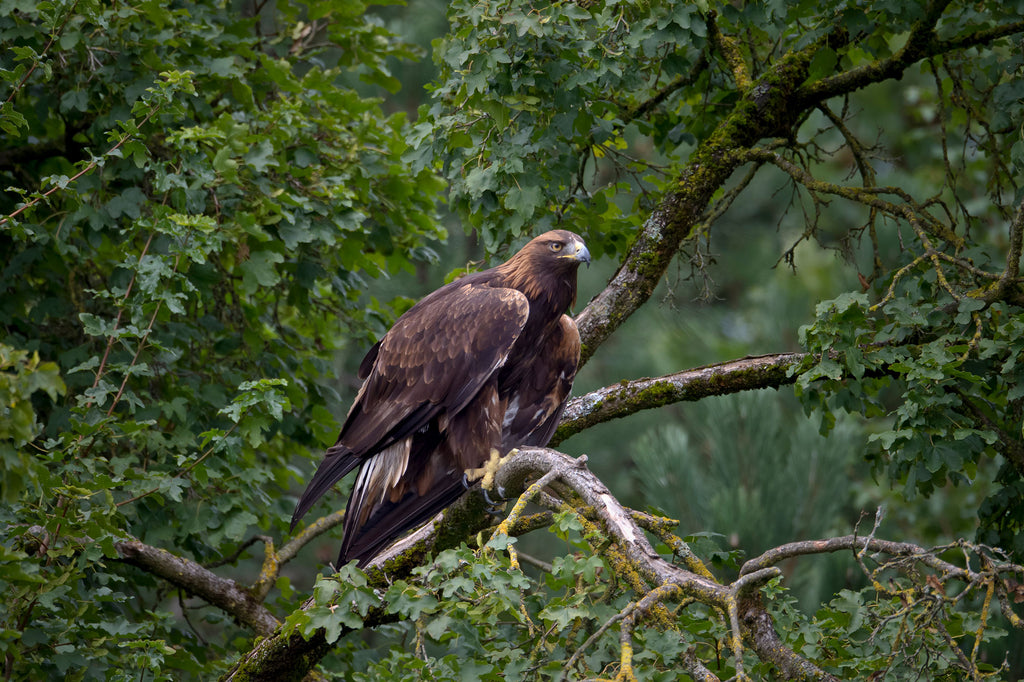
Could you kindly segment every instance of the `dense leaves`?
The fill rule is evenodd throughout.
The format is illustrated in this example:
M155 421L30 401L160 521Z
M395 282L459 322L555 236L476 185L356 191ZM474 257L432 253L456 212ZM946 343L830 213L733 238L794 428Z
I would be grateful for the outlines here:
M280 527L287 503L277 501L296 479L291 458L332 429L335 390L323 382L342 338L362 344L391 316L387 307L361 298L367 280L432 259L429 243L445 234L432 217L439 184L428 171L413 172L400 160L405 148L403 115L383 116L378 103L343 84L346 70L392 86L385 59L412 54L409 48L363 17L358 3L276 4L273 13L209 2L191 5L5 2L0 10L5 145L0 160L4 199L0 243L6 258L0 278L5 388L3 521L11 537L30 537L30 555L14 565L32 581L8 583L3 653L22 677L51 678L76 669L105 680L109 669L136 680L140 670L201 669L202 636L180 628L149 581L117 565L114 539L129 535L205 562L225 556L256 527ZM221 656L236 629L227 618L211 615Z

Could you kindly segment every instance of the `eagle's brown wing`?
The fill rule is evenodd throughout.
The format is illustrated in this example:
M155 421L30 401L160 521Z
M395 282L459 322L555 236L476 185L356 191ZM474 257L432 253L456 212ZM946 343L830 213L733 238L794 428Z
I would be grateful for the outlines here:
M552 331L526 350L530 361L522 363L526 372L516 378L517 389L503 399L498 394L498 372L494 373L463 410L447 419L444 438L430 430L409 441L406 475L378 505L367 504L366 493L370 488L364 481L378 474L375 469L383 464L384 456L364 465L356 482L349 506L349 510L363 510L365 517L353 519L352 524L361 528L346 532L342 548L342 561L354 558L372 558L403 529L416 527L456 500L464 491L463 473L466 469L479 467L487 457L495 425L493 415L502 414L502 452L521 445L546 445L555 431L571 388L580 357L580 339L575 323L564 314ZM394 447L400 457L405 457L404 443ZM506 366L499 371L515 373L521 368Z
M528 319L529 305L524 295L515 290L477 285L470 276L441 288L408 310L368 354L360 370L367 375L343 426L337 443L329 450L296 507L292 525L334 484L361 463L365 466L355 484L346 517L342 560L356 556L346 549L358 543L359 535L371 532L387 541L449 504L457 494L438 484L451 478L461 485L462 468L454 475L458 463L441 461L452 456L451 449L440 447L447 436L441 433L466 421L489 422L494 447L500 440L502 412L495 406L490 415L471 416L463 413L480 409L480 391L495 384L496 370L502 366ZM382 506L392 507L387 520L379 512ZM417 498L414 505L406 497L413 492Z

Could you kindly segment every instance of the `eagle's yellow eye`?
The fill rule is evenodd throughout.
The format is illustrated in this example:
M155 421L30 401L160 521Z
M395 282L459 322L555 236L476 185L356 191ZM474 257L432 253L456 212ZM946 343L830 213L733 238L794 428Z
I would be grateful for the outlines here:
M550 247L551 251L556 252L560 251L563 247L563 243L559 242L551 242Z

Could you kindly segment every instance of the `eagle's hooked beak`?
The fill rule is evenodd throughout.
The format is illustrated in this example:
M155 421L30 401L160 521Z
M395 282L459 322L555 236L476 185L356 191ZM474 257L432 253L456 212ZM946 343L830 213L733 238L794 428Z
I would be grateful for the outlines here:
M588 249L582 241L573 240L566 248L561 258L570 258L576 261L586 263L589 268L591 261L591 256Z

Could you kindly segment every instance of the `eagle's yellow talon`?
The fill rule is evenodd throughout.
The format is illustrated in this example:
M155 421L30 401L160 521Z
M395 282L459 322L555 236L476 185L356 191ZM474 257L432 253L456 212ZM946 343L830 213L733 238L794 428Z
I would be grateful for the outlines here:
M492 448L490 452L489 458L481 467L467 470L465 472L467 480L472 483L481 480L481 487L487 490L493 489L495 476L497 472L508 460L511 457L518 454L518 449L514 448L508 452L506 456L502 457L497 449Z

